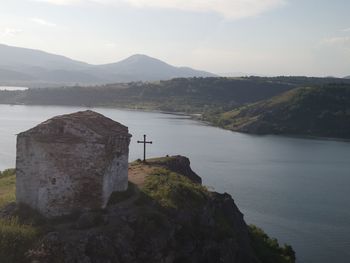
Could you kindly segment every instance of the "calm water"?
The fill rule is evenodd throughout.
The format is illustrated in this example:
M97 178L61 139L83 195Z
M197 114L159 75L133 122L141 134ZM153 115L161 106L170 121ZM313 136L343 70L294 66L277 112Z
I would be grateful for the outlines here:
M26 90L29 88L25 87L20 87L4 86L0 86L0 91L5 90L11 91L22 90Z
M168 154L180 154L188 156L191 160L193 169L203 178L204 183L218 191L225 191L231 194L244 214L247 222L257 224L272 236L278 238L282 243L287 242L297 250L298 262L337 263L345 263L350 261L350 143L337 141L315 140L270 136L252 136L231 132L201 124L184 116L99 108L95 110L128 126L133 135L130 152L130 159L142 158L142 147L135 142L145 133L155 143L147 149L150 156L164 156ZM81 110L83 108L69 107L9 106L0 105L0 169L14 166L15 154L15 134L25 130L55 115Z

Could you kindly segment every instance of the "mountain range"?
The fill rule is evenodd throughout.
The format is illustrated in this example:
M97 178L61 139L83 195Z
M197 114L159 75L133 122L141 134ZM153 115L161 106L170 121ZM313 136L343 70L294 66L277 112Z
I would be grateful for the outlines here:
M215 74L186 67L175 67L155 58L139 54L133 55L121 61L115 63L99 65L92 65L84 62L78 61L62 56L48 53L43 51L4 45L0 44L0 85L23 85L33 87L55 86L80 84L81 85L94 85L121 82L166 80L181 77L211 77L216 76Z

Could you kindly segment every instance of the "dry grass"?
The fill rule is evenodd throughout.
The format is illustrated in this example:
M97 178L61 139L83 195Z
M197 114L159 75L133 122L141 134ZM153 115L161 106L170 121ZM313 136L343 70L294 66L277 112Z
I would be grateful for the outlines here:
M15 201L15 181L16 183L15 177L15 173L14 169L9 169L2 172L0 172L0 208L7 204L8 203Z

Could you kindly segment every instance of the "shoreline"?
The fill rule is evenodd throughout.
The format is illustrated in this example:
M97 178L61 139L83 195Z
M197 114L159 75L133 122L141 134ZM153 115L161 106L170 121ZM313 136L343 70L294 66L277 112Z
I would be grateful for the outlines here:
M350 139L345 138L329 137L316 136L308 135L286 134L279 134L269 133L263 134L242 132L226 128L216 125L212 122L200 119L204 115L201 113L191 113L171 111L165 111L153 109L135 108L116 106L96 106L74 105L50 104L10 104L0 103L0 105L15 106L27 106L58 107L82 107L88 109L99 109L97 108L106 109L112 109L129 111L133 111L144 112L165 114L179 116L185 116L192 120L197 121L208 126L209 126L236 133L255 136L273 136L290 138L301 139L306 139L324 141L333 141L346 142L350 143Z

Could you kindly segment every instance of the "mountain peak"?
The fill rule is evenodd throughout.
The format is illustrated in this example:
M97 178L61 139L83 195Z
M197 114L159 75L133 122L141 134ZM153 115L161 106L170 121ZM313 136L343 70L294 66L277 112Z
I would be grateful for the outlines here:
M156 58L154 58L144 54L135 54L119 62L110 64L103 65L103 67L111 72L118 72L118 74L127 80L131 79L134 81L147 81L168 80L174 78L185 77L183 78L194 77L212 77L217 75L207 72L203 71L199 71L188 67L176 67Z
M156 59L145 54L135 54L130 56L126 59L132 59L130 58L137 59Z
M153 57L143 54L134 54L119 62L118 63L128 62L129 63L158 63L171 66L165 62Z
M48 86L74 85L78 84L87 85L103 84L121 82L166 80L181 77L208 77L216 75L207 72L195 70L190 68L181 68L170 65L163 61L144 54L135 54L119 62L102 65L92 65L82 62L76 61L66 57L45 52L38 50L9 46L0 44L0 84L13 85L25 85L29 87Z

